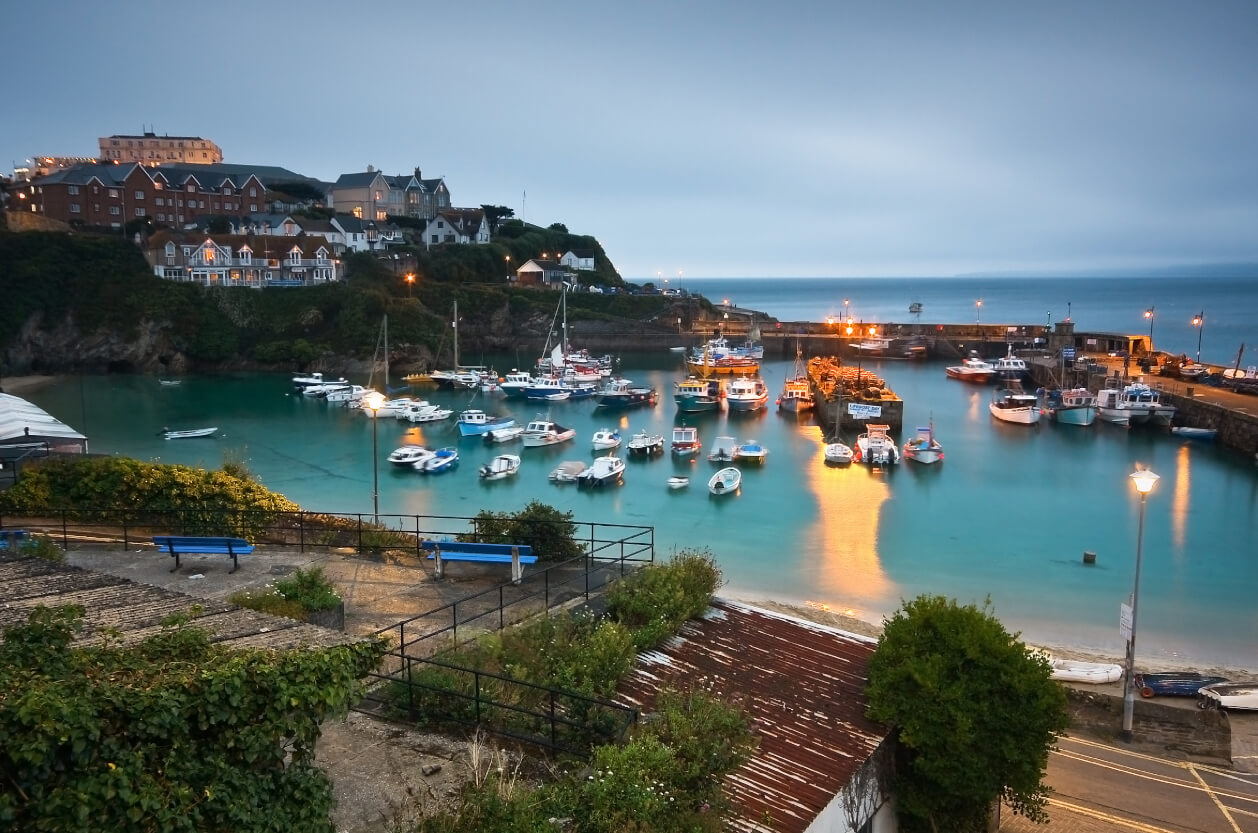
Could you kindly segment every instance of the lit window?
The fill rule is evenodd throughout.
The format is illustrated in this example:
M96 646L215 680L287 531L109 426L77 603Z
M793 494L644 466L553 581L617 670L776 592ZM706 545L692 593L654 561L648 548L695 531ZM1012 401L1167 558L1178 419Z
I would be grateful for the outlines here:
M213 263L215 259L215 252L213 248L208 248L204 250L203 255L204 262L209 263Z

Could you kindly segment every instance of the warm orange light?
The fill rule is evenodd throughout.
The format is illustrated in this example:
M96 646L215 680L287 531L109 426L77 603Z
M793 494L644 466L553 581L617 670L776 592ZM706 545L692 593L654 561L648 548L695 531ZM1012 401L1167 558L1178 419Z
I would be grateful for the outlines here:
M833 325L834 321L833 316L829 316L827 319L827 325Z
M849 324L846 329L846 334L851 335L853 332L853 327Z
M869 327L869 332L870 336L875 336L877 333L877 328L873 326Z

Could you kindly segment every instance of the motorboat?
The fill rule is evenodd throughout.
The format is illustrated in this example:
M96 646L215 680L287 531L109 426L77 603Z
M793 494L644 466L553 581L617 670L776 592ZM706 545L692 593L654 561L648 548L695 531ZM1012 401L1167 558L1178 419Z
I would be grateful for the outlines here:
M679 413L693 413L714 412L721 409L725 394L723 386L719 380L690 376L686 380L675 383L674 396Z
M768 454L768 449L761 444L755 441L747 441L737 446L734 453L734 460L743 463L760 464L764 462Z
M1198 427L1179 426L1170 428L1173 435L1182 437L1188 439L1194 439L1206 441L1213 441L1217 439L1218 429Z
M570 399L572 395L571 391L564 390L562 391L556 391L537 398L552 402L559 401L564 401Z
M670 445L672 454L676 456L692 456L700 451L701 447L696 428L685 426L678 426L673 429Z
M1063 424L1082 426L1090 426L1095 422L1098 412L1096 395L1085 387L1049 391L1044 409L1053 421Z
M933 422L930 426L917 428L916 436L907 441L903 447L903 455L906 459L925 464L930 464L944 460L944 451L942 446L933 435Z
M1147 424L1170 428L1176 410L1174 406L1162 403L1159 392L1143 382L1132 382L1120 387L1117 379L1108 379L1105 388L1098 392L1097 406L1100 417L1103 421L1121 425L1140 425Z
M342 391L348 391L351 387L350 383L343 378L336 381L308 385L300 389L301 395L306 398L325 398L332 393L338 393Z
M480 409L468 409L461 412L458 419L458 425L461 436L479 436L500 428L508 428L514 426L515 422L514 418L509 416L493 416Z
M747 356L735 356L731 355L718 357L705 353L700 359L692 356L687 359L687 369L692 372L708 374L712 373L723 374L750 375L759 373L760 368L760 359Z
M992 365L997 379L1002 380L1007 384L1011 381L1016 381L1020 384L1029 378L1029 369L1025 360L1014 356L1012 344L1008 344L1006 355L996 360Z
M522 459L517 455L503 454L496 456L488 463L482 465L479 469L479 474L481 478L488 480L502 479L517 474Z
M1173 671L1135 674L1133 678L1135 687L1145 699L1157 696L1196 696L1202 687L1229 681L1224 677L1191 672Z
M708 481L708 487L710 494L721 495L737 492L741 483L741 472L738 468L730 466L717 471Z
M494 429L489 431L484 435L486 442L495 443L504 443L520 439L525 430L524 426L515 425L510 427Z
M766 406L769 397L767 388L762 378L744 376L730 382L726 392L726 400L729 410L733 412L752 412L757 411Z
M993 399L989 404L989 410L993 417L1001 421L1017 424L1033 425L1039 422L1041 415L1041 410L1038 398L1032 394L1005 389L998 391Z
M824 446L824 458L826 463L840 466L849 465L854 460L854 453L851 447L841 442L835 441Z
M530 373L513 369L510 373L505 374L498 386L508 398L526 398L528 388L533 384L534 380Z
M358 404L366 396L374 392L369 388L359 385L341 385L327 391L323 398L330 403L351 406Z
M599 397L596 407L603 408L625 408L643 405L655 405L657 396L655 388L646 386L640 386L627 379L621 378L612 378L599 392Z
M411 466L433 455L435 453L426 447L420 445L408 444L397 448L388 455L387 462L401 467Z
M437 450L429 457L420 462L414 464L414 468L425 473L436 474L447 472L457 467L459 460L459 454L456 448L448 447Z
M664 435L651 434L644 430L637 432L632 436L627 445L628 452L632 455L641 455L646 456L663 452L665 443Z
M622 444L622 439L618 430L614 429L603 428L595 432L592 439L592 447L596 450L606 450L618 448Z
M979 358L975 354L963 360L961 365L946 367L946 376L965 382L976 384L989 384L996 376L996 370L992 364Z
M853 453L853 460L857 462L880 466L893 465L900 462L900 452L896 443L888 435L890 425L866 423L866 432L858 436Z
M1051 679L1069 682L1096 684L1103 684L1115 682L1122 678L1123 668L1118 664L1059 659L1049 657Z
M290 379L295 390L300 392L307 387L325 384L325 379L322 372L312 372L314 373L296 374Z
M574 429L563 426L547 419L537 419L528 423L522 435L522 440L525 447L538 447L558 444L573 439L576 433Z
M165 427L162 432L163 437L168 440L177 439L208 437L213 435L218 431L218 427L210 427L206 428L181 430L172 430Z
M449 418L454 412L450 409L446 409L426 402L410 403L404 410L395 413L396 418L414 423L421 423L439 421Z
M576 482L579 475L588 467L583 461L563 461L548 475L549 480L562 483L571 482Z
M802 357L802 351L797 347L795 363L791 373L785 380L777 401L779 410L798 412L810 410L815 406L809 378Z
M597 458L577 476L578 485L594 487L602 486L620 482L623 478L625 465L622 459L613 455L608 455Z
M1253 710L1258 709L1258 683L1250 682L1223 682L1202 687L1197 694L1197 706L1203 709L1234 709Z
M375 408L369 407L367 401L362 401L361 408L367 416L379 418L395 418L400 419L402 414L415 406L430 404L423 400L417 400L410 397L398 397L398 398L379 401Z
M159 379L159 386L170 387L178 386L182 384L182 380L163 379Z
M676 475L668 478L667 483L668 489L675 490L685 488L689 486L690 478L685 476Z
M708 460L714 462L732 462L735 457L735 453L737 449L737 443L736 438L729 436L718 436L714 440L710 450L707 456Z

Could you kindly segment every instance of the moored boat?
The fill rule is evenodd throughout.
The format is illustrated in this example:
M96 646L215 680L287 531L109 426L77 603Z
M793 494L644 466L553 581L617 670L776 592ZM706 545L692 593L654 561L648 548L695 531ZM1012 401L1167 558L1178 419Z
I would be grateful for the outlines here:
M448 447L437 450L429 457L414 464L414 468L425 473L434 474L444 473L456 468L459 462L459 454L456 448Z
M578 485L592 487L604 486L619 482L623 479L623 474L625 465L622 459L613 455L608 455L597 458L577 476Z
M1194 439L1208 441L1212 441L1217 439L1217 429L1183 426L1171 427L1171 434L1189 439Z
M1135 674L1133 680L1136 688L1145 699L1157 696L1196 696L1202 687L1228 681L1225 677L1209 675L1194 672L1172 671Z
M1142 382L1134 382L1120 386L1118 380L1109 378L1105 387L1098 394L1097 409L1102 420L1115 424L1134 426L1147 424L1165 427L1170 427L1176 411L1175 407L1161 402L1160 392Z
M665 443L664 435L652 434L644 430L635 433L628 442L627 447L630 454L645 456L663 452Z
M468 409L461 412L457 421L461 436L476 436L485 434L493 430L512 427L515 423L514 418L509 416L492 416L480 409Z
M996 371L992 364L981 359L974 354L963 360L961 365L946 367L946 376L965 382L976 384L989 384L996 376Z
M667 481L668 488L674 490L688 487L690 482L690 478L685 476L678 476L670 476Z
M489 462L481 466L479 470L480 477L487 480L493 480L502 479L517 474L522 459L517 455L503 454L496 456Z
M529 422L522 435L522 440L525 447L538 447L558 444L572 439L575 435L575 429L565 427L547 419L538 419Z
M1012 344L1008 344L1006 355L996 360L992 365L997 380L1008 386L1013 382L1020 384L1029 379L1029 370L1026 361L1013 355Z
M853 458L855 462L878 466L894 465L900 462L900 452L896 443L887 435L890 430L890 425L867 423L865 432L858 436L853 451Z
M509 427L490 430L484 434L486 442L495 443L504 443L520 439L525 430L524 426L515 425Z
M715 473L709 480L708 484L709 492L715 495L731 494L738 491L741 483L741 471L735 467L726 467Z
M1063 424L1082 426L1090 426L1095 422L1098 412L1096 395L1086 388L1072 388L1064 390L1054 390L1049 392L1044 409L1053 421Z
M763 380L759 377L744 376L730 382L726 392L726 400L729 410L733 412L755 412L766 406L768 400L768 390Z
M851 447L841 442L836 441L825 445L823 451L825 462L829 464L842 466L852 464L854 457L854 453Z
M1103 663L1050 658L1049 662L1051 669L1050 677L1056 680L1072 682L1095 684L1102 684L1115 682L1121 679L1123 671L1121 666L1111 663Z
M679 413L691 413L714 412L721 408L724 397L724 388L719 380L691 376L685 380L675 384L675 399Z
M933 435L933 422L927 427L918 427L916 436L907 441L903 447L903 454L906 459L925 464L930 464L944 460L944 451L942 446Z
M802 357L802 351L797 347L795 362L791 372L784 381L777 403L780 410L796 412L810 410L814 407L814 403L811 385Z
M1041 413L1038 399L1035 395L1009 390L999 390L989 404L989 410L993 417L1001 421L1016 424L1034 425L1040 421Z
M400 467L412 466L416 463L432 456L434 452L422 445L407 444L397 448L388 455L387 462Z
M672 453L677 456L691 456L699 452L701 447L696 428L685 426L679 426L672 429L672 439L670 445Z
M738 445L735 449L734 456L735 461L746 464L762 464L765 460L769 452L761 443L754 441L748 441Z
M708 460L714 462L733 462L737 448L737 443L736 438L729 436L719 436L714 439L710 450L707 456Z
M617 448L621 445L622 439L618 430L614 429L603 428L595 432L592 438L592 448L596 450L605 450Z
M1202 687L1197 693L1197 705L1203 709L1230 709L1253 710L1258 709L1258 682L1223 682Z
M627 408L642 405L654 405L656 401L656 390L652 387L640 386L627 379L621 378L614 378L609 380L605 387L599 391L596 408Z
M587 467L583 461L563 461L556 468L552 470L548 476L549 480L561 483L572 482L576 482L577 478Z

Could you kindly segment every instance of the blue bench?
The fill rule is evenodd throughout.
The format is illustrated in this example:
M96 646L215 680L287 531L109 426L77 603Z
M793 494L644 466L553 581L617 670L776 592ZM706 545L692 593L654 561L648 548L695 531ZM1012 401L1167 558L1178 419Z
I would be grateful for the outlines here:
M25 545L30 541L27 530L23 529L0 529L0 550L14 549L15 550Z
M230 573L234 573L238 568L238 555L254 552L254 545L243 539L227 537L187 536L153 536L152 542L175 558L175 566L170 572L180 569L180 554L221 554L230 555L233 561L233 567Z
M522 579L523 565L536 563L537 559L528 545L495 544L451 541L434 541L427 540L419 542L421 549L429 552L428 558L435 561L435 577L440 580L444 574L443 561L457 561L512 564L512 583L518 584Z

